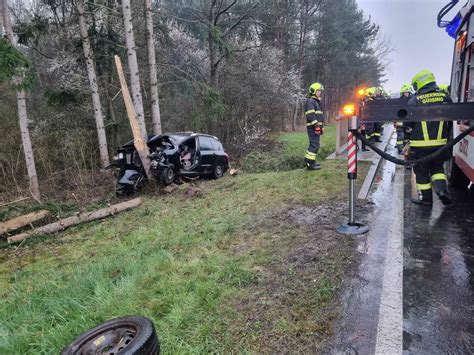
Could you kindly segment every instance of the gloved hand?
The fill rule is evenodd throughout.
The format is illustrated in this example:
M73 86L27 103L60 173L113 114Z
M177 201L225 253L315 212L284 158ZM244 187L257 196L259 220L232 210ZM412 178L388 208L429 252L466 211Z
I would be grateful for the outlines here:
M323 135L324 133L323 128L323 124L322 122L318 122L315 126L314 130L316 135Z

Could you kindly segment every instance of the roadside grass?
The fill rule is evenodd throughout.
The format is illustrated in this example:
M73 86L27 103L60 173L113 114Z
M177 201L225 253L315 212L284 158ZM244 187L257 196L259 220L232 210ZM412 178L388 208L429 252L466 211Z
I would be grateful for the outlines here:
M38 237L21 245L0 248L0 354L57 353L77 335L101 322L114 317L136 314L149 317L154 321L162 346L163 353L221 353L266 351L265 345L260 342L268 332L304 335L308 332L328 334L327 323L320 328L308 323L312 318L304 317L296 318L284 317L269 330L262 327L262 333L246 334L246 321L238 306L242 299L252 298L252 291L263 279L262 268L278 265L306 230L285 220L255 230L255 225L266 220L270 211L283 211L306 205L312 206L339 199L347 184L344 161L324 161L322 171L312 172L298 170L229 176L217 181L203 181L195 186L183 185L173 194L145 198L144 204L138 208L104 220L74 227L65 232L52 236ZM335 264L311 277L316 281L297 296L294 308L290 302L285 307L301 314L317 314L321 318L334 302L344 264L342 254L327 255L323 265ZM187 193L192 187L199 193L193 198Z
M292 132L290 133L284 133L279 137L279 141L285 143L285 155L296 155L300 157L303 156L308 146L308 136L306 132ZM318 158L322 160L328 156L335 151L336 145L336 125L329 125L324 128L324 133L321 137L321 147L318 153Z
M304 167L304 155L308 146L308 138L306 132L291 132L289 133L284 133L276 137L277 144L270 151L254 151L245 156L242 161L242 166L245 172L251 172L286 171ZM336 125L331 125L324 128L324 133L321 137L321 147L317 155L318 162L323 160L335 150Z

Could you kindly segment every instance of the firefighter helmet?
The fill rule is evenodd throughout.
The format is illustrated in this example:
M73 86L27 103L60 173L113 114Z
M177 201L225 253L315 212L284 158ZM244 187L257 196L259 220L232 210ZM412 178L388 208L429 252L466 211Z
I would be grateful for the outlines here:
M309 87L309 94L312 96L316 94L316 91L320 90L324 90L323 84L316 82Z
M401 88L400 90L400 94L402 94L406 92L412 93L410 92L412 92L412 88L411 84L407 83L404 83Z
M440 89L447 94L449 94L450 89L448 84L442 84L438 85L439 88Z
M417 92L422 88L428 84L436 82L436 80L433 73L427 70L422 70L414 76L411 83L416 92Z
M366 91L366 96L371 97L371 96L375 96L377 89L376 87L371 87L372 88L368 88Z

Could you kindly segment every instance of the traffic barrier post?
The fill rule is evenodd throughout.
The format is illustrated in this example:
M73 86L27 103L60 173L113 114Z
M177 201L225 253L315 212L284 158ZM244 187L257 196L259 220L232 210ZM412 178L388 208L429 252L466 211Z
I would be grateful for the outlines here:
M339 226L337 230L340 234L356 235L365 233L369 231L369 227L360 222L357 222L355 218L355 203L357 171L357 140L353 132L357 130L357 116L352 116L350 119L349 126L348 139L347 154L349 189L349 218L348 222Z

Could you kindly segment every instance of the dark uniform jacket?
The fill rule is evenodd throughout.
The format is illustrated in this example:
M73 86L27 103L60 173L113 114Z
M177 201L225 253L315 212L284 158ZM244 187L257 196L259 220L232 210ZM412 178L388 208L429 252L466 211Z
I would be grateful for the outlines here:
M438 122L430 121L432 122L422 121L420 122L408 122L404 125L411 128L412 130L410 137L410 147L417 149L428 149L437 148L446 145L447 143L449 129L448 128L448 123L443 121ZM435 83L430 83L425 86L415 95L408 101L408 105L417 105L436 104L452 102L451 98L447 96L446 93L439 89Z
M324 118L320 100L313 96L306 100L305 107L305 114L307 126L314 126L319 123L323 123L324 122Z

